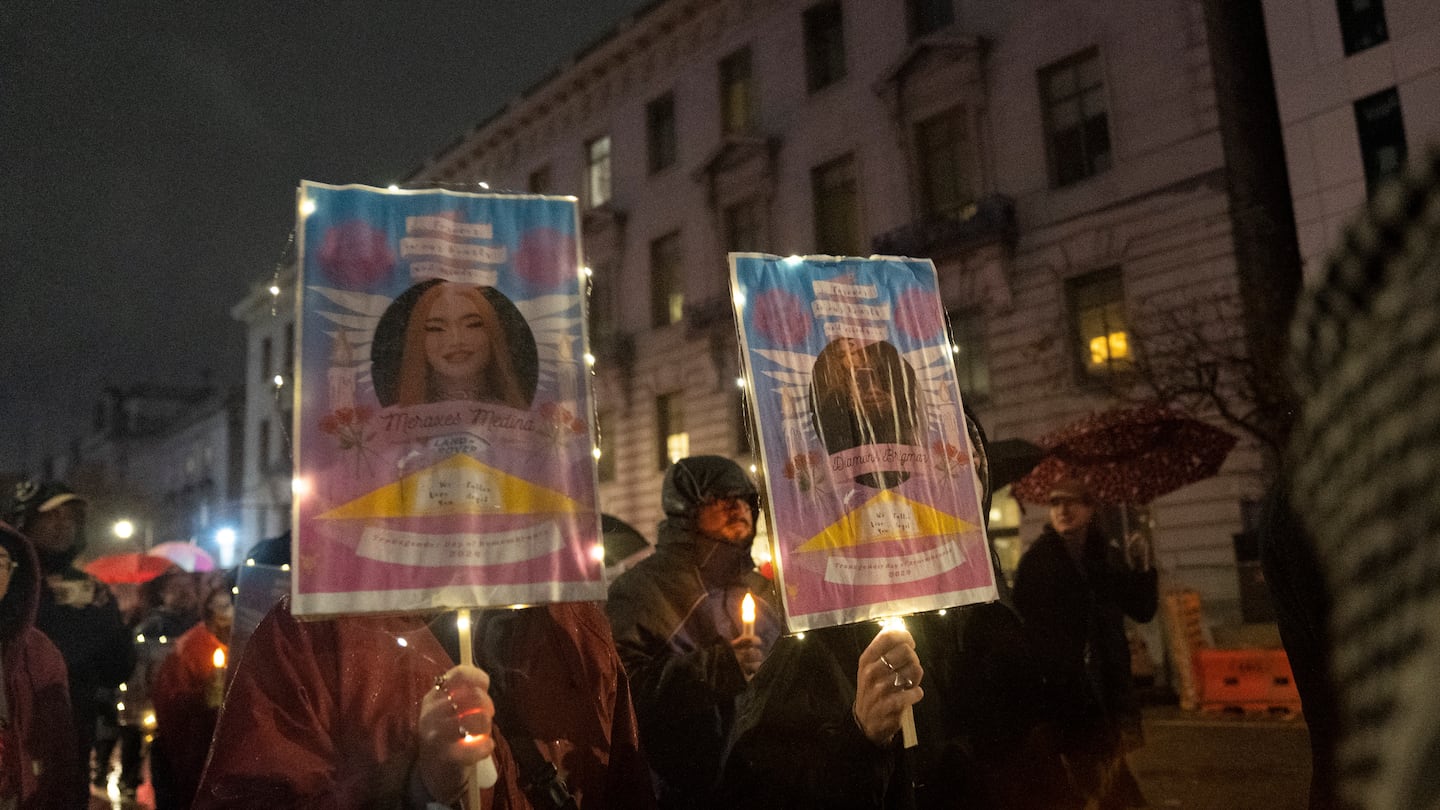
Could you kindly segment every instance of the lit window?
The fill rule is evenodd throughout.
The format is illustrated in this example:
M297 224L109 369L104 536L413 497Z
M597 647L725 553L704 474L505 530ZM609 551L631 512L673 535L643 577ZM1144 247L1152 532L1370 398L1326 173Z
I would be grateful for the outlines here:
M659 469L663 470L676 461L689 455L689 438L685 428L685 418L683 392L670 393L656 398L657 422L657 434L659 453Z
M1099 51L1092 48L1040 70L1039 75L1048 156L1053 187L1061 187L1087 178L1109 168L1111 160L1111 148Z
M1101 375L1130 368L1133 361L1130 345L1128 325L1125 314L1123 285L1120 268L1114 267L1093 272L1066 282L1066 290L1078 343L1079 365L1087 375Z
M586 154L586 192L588 205L593 208L603 205L611 199L611 144L610 137L606 135L587 142L585 146Z

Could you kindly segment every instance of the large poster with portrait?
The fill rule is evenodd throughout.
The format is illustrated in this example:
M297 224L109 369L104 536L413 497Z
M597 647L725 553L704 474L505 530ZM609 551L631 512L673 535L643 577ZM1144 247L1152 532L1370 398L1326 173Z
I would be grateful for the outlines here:
M295 395L295 448L293 611L300 615L392 612L604 598L601 562L595 553L599 532L576 208L571 198L334 186L305 182L299 190L299 372Z
M892 258L781 257L731 253L732 284L753 414L758 425L775 561L790 629L795 631L998 599L986 538L976 477L933 264L927 260Z

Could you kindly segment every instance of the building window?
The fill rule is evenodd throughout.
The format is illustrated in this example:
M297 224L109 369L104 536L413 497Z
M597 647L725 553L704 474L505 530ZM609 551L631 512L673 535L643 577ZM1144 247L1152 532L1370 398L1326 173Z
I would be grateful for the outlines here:
M842 11L840 0L831 0L808 8L803 16L807 85L808 90L813 93L843 78L846 74Z
M756 200L750 199L726 207L723 211L723 222L725 245L726 250L732 252L759 252L763 250L761 228L760 207Z
M1388 40L1388 32L1382 0L1337 0L1338 11L1344 50L1346 56L1365 50Z
M685 416L683 398L683 391L661 396L656 399L658 453L659 469L663 471L671 464L689 455L688 434L685 429Z
M1406 158L1407 148L1399 96L1393 87L1356 101L1354 107L1368 193L1373 192L1379 183L1399 172Z
M600 451L597 461L597 475L600 482L609 482L615 480L616 476L615 442L608 432L614 423L607 411L599 411L596 416L596 447Z
M551 193L552 189L551 171L548 164L531 171L527 181L527 188L529 192L537 194L546 194Z
M587 141L585 145L586 157L586 202L590 208L602 206L611 199L611 138L607 135Z
M951 24L954 18L952 0L907 0L907 26L910 39L914 40L934 32Z
M682 319L684 301L681 280L681 264L682 260L679 232L673 232L652 241L650 247L651 293L651 306L652 326L661 327L676 323Z
M257 440L257 469L263 473L269 469L271 461L270 453L271 437L271 423L269 419L263 419L259 424Z
M676 161L677 149L677 141L674 100L672 92L666 94L648 103L646 109L647 146L648 168L652 174L672 165Z
M963 108L955 107L919 123L916 128L916 156L920 173L922 209L925 219L960 219L965 209L974 202L974 194L967 176Z
M719 66L720 82L720 96L722 133L726 135L746 134L753 130L756 124L755 105L755 89L751 68L751 51L746 47L731 54L721 61Z
M853 156L846 155L812 169L812 194L815 222L815 245L818 252L836 255L857 255L859 251L859 225L858 192Z
M608 341L615 333L615 310L613 269L606 264L593 269L589 279L588 326L589 334L592 345Z
M984 332L985 323L982 315L977 312L950 311L949 316L952 333L952 355L962 396L968 401L983 401L990 396L990 368L988 350Z
M260 353L259 380L263 383L270 383L272 375L270 370L273 362L273 350L272 339L269 337L264 337L261 342Z
M1069 304L1076 344L1078 366L1088 375L1101 376L1130 368L1133 361L1125 309L1123 283L1120 267L1112 267L1089 273L1066 281L1066 297Z
M1041 70L1039 74L1047 149L1053 187L1061 187L1085 179L1108 168L1111 161L1111 149L1100 60L1097 48L1091 48Z
M752 451L753 445L752 436L751 417L748 399L748 388L743 387L737 392L736 401L736 441L735 452L739 455L749 455Z

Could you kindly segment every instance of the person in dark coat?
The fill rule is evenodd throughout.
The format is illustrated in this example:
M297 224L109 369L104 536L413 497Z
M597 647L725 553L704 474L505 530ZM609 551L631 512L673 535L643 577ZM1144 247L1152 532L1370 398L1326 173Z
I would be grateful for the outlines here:
M724 744L733 722L736 700L783 630L772 583L757 573L751 557L759 495L753 483L736 463L720 456L696 456L679 460L667 471L661 491L666 519L660 524L656 551L617 578L611 585L606 609L620 657L630 677L643 744L661 807L690 808L711 806ZM757 606L754 633L744 634L741 611L745 594L752 594Z
M31 540L38 558L42 579L35 626L58 647L66 664L77 748L77 778L68 804L73 807L86 807L89 795L89 758L93 743L96 720L102 709L97 698L122 683L133 670L135 655L131 639L113 595L105 585L72 564L85 547L84 500L62 482L23 482L16 486L14 501L9 512L11 523Z
M0 806L25 810L61 810L74 807L75 787L82 782L63 658L53 642L33 626L41 586L37 559L29 541L9 526L0 522L0 691L0 783Z
M896 637L869 622L822 629L782 639L741 698L723 767L720 792L730 806L843 809L961 807L971 810L1078 810L1084 803L1071 786L1046 718L1041 714L1042 677L1005 590L997 557L991 548L990 561L1003 600L905 617L906 634ZM983 505L988 506L991 488L985 437L976 420L966 413ZM919 745L907 751L894 733L896 712L912 706ZM900 660L885 645L902 644ZM898 672L877 663L882 655ZM877 694L889 702L874 703Z
M1142 807L1146 804L1124 757L1126 734L1138 739L1140 715L1131 675L1131 663L1124 616L1143 623L1153 618L1158 604L1157 572L1150 566L1141 537L1128 538L1124 549L1093 524L1097 503L1084 483L1070 479L1054 486L1050 494L1050 522L1022 557L1016 573L1014 599L1046 681L1050 710L1062 733L1062 745L1081 788L1098 800L1100 809Z

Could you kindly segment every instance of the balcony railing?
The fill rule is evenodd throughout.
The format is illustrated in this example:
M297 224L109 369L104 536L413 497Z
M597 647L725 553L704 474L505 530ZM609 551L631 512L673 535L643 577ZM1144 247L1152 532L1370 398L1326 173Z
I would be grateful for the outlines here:
M1013 245L1018 235L1013 201L1004 195L991 194L980 198L973 204L962 209L957 216L933 218L908 224L878 235L872 241L872 249L875 254L933 258L938 255L948 255L999 242Z

